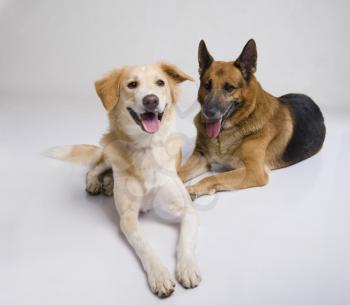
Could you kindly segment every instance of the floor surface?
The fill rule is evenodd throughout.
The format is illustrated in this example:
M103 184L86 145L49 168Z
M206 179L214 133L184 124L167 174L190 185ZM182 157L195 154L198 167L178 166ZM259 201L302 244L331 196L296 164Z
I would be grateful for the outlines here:
M350 126L349 113L325 113L328 134L323 149L317 156L289 168L271 172L267 187L225 193L196 200L195 205L200 214L201 224L197 253L204 280L197 289L185 290L178 284L173 295L165 300L159 300L150 292L141 266L120 232L118 216L111 198L101 196L91 197L84 192L85 169L43 157L40 153L51 146L75 143L97 143L101 134L106 130L107 122L103 109L96 101L82 101L62 99L3 96L0 108L1 171L0 182L1 195L0 210L0 305L42 305L181 304L293 305L297 304L320 305L350 305ZM177 227L160 222L151 212L141 217L142 227L151 243L170 270L174 271ZM178 121L179 128L186 135L185 156L189 154L195 133L189 116Z

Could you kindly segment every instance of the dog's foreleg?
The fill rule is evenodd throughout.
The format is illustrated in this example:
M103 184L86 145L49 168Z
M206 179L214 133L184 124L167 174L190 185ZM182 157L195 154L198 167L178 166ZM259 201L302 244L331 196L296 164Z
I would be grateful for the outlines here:
M178 243L177 248L177 256L176 275L177 279L183 287L188 288L194 288L200 283L201 279L201 275L195 256L195 249L197 237L197 231L199 222L197 213L194 209L189 202L188 206L184 207L181 222L180 234Z
M197 177L202 174L207 172L209 169L209 164L206 158L200 153L195 149L192 154L189 158L181 168L178 174L182 181L185 182Z
M178 177L177 179L171 179L171 183L163 185L158 191L155 201L159 203L155 207L155 208L159 216L164 216L168 217L180 225L180 232L177 247L177 253L176 275L177 279L182 286L186 288L194 288L201 282L201 276L195 256L195 249L197 237L197 233L199 222L198 216L196 210L193 208L191 200L184 185Z
M265 185L268 181L268 177L265 165L265 155L267 146L274 135L274 133L264 129L242 144L239 150L240 159L242 162L242 167L234 170L207 177L201 180L197 183L187 188L192 198L198 197L203 195L212 194L218 191L227 191Z
M268 180L268 176L263 166L258 166L253 169L249 167L245 167L211 176L205 178L201 180L197 183L187 188L192 198L201 197L199 196L213 194L218 191L228 191L232 190L248 188L258 186L262 186L266 184Z
M135 251L140 260L148 278L149 285L153 293L162 298L170 296L174 290L175 283L168 269L163 265L151 246L147 241L140 229L138 220L139 210L139 205L136 198L132 199L132 196L128 195L126 185L118 187L115 184L114 191L115 203L120 216L120 225L121 229L128 241Z

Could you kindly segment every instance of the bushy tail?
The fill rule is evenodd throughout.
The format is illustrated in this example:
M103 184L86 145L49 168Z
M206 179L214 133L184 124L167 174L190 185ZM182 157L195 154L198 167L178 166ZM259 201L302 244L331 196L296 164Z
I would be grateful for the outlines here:
M103 155L103 149L97 146L85 144L81 144L79 145L73 145L59 146L53 147L47 150L44 154L49 157L60 160L66 161L85 166L91 167L98 163L102 159Z

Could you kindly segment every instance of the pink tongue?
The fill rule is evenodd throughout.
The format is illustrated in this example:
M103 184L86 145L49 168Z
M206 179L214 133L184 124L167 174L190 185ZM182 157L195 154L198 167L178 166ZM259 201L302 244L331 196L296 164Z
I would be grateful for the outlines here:
M143 127L148 133L152 133L152 134L158 131L160 126L160 120L159 120L155 117L151 119L143 119L141 120Z
M213 138L218 136L220 132L221 128L221 119L219 119L213 122L207 123L206 124L206 132L208 137Z

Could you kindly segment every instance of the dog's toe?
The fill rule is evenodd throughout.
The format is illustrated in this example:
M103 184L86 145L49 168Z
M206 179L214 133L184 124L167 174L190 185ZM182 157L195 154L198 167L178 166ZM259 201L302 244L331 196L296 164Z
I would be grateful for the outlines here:
M194 201L198 198L197 194L191 193L189 194L192 201Z
M113 176L109 175L105 175L103 178L102 183L102 191L105 196L112 196L113 194L113 189L114 183Z
M97 195L101 193L102 189L102 183L96 178L91 178L87 177L86 182L86 191L91 195Z
M191 187L193 186L188 186L190 187L187 187L187 190L189 194L192 201L195 201L199 196L200 198L200 196L195 189L196 188Z
M169 271L166 268L162 267L155 267L150 273L148 277L148 279L152 292L158 296L158 297L163 298L169 297L174 291L175 289L175 282L172 278Z
M183 259L177 263L176 274L177 279L180 284L185 288L194 288L198 286L201 281L201 274L198 266L194 259Z

